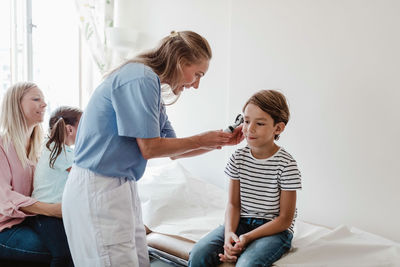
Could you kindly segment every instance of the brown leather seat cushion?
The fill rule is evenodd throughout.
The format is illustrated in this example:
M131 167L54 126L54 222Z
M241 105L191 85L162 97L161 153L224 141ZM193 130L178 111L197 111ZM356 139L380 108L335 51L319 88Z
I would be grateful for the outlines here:
M147 240L148 246L165 252L185 260L188 260L189 256L189 252L190 252L195 242L178 236L174 236L162 234L152 232L147 235Z
M195 243L194 241L182 237L171 235L163 234L152 232L146 227L146 229L148 246L167 253L187 261L189 258L189 253ZM231 267L235 264L224 263L218 266L220 267Z

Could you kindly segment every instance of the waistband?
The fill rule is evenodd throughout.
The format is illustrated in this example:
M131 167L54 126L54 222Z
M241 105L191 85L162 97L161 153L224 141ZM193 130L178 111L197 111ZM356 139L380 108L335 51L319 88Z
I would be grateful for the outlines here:
M247 217L249 218L243 217L240 218L240 223L241 223L253 226L259 226L264 224L270 221L269 219L259 218L255 218Z

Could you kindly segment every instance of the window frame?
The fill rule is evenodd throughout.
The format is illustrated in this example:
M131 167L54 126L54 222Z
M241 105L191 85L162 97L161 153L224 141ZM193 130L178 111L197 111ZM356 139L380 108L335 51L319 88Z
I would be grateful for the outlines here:
M32 0L8 0L10 3L11 22L10 35L10 80L11 85L17 82L24 81L30 81L35 82L33 79L34 66L33 55L34 50L33 37L33 29L37 27L33 22ZM79 108L83 106L82 99L83 94L82 77L82 44L81 31L79 28L78 45L78 54L77 52L78 66L78 98Z

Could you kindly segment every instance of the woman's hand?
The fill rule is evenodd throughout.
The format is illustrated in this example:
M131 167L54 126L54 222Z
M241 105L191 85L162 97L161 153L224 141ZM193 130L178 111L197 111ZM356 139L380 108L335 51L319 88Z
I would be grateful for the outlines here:
M199 147L203 149L210 149L208 150L217 149L221 149L222 146L228 145L231 140L233 136L233 134L224 132L221 130L217 131L210 131L202 133L198 135L197 136Z
M226 234L225 239L224 250L224 254L220 253L219 255L221 263L222 262L236 262L238 257L241 253L242 251L241 247L237 246L237 243L241 241L240 240L235 233L231 232L230 232Z
M242 125L241 125L234 129L232 136L230 140L227 144L228 145L236 145L243 141L244 137L242 130Z
M23 212L33 214L38 214L47 216L51 217L55 217L62 218L61 203L47 203L38 201L30 206L22 207L19 209L23 211Z

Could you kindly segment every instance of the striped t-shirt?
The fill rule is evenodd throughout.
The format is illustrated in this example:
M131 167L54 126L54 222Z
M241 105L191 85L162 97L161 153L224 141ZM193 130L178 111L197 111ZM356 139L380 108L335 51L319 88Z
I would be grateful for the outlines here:
M296 162L292 156L281 147L273 156L266 159L258 159L254 158L248 146L245 147L236 150L232 155L225 169L225 173L232 179L240 181L241 217L250 218L261 218L271 220L279 216L280 208L280 191L285 190L289 191L301 189L301 175ZM297 212L297 208L291 225L288 230L293 233L293 228Z

